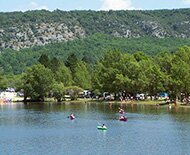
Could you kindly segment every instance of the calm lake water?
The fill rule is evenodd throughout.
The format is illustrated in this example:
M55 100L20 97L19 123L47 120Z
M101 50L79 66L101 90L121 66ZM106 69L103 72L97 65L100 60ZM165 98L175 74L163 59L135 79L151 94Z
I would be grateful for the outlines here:
M190 155L190 108L175 108L169 109L166 107L146 106L142 105L123 105L128 118L128 122L120 122L118 119L119 116L118 111L119 104L115 104L110 106L106 103L86 103L81 104L77 103L55 104L48 103L42 104L31 104L16 103L12 104L0 105L0 154L5 155L86 155L120 155L118 154L133 155ZM107 124L108 130L106 131L97 130L97 124ZM76 115L76 119L71 121L66 117L72 112Z

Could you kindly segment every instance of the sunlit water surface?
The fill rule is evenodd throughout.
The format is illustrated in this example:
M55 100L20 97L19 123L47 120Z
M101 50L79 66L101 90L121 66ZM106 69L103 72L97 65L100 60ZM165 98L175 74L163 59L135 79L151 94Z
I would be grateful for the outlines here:
M139 105L135 104L129 105L122 105L128 118L128 122L122 122L118 120L118 108L121 104L114 104L111 106L106 103L76 103L54 104L50 103L40 104L35 103L26 105L22 103L14 103L8 104L0 105L0 154L5 155L77 155L113 155L119 154L132 155L190 155L190 108L176 108L168 109L168 107L162 107ZM97 130L97 125L105 123L108 128L109 129L106 131ZM76 119L71 121L67 117L71 112L76 115Z

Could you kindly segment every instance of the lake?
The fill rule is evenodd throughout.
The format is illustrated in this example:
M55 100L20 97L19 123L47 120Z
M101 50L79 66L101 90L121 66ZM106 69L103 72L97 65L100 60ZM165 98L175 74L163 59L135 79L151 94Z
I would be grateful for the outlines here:
M106 103L70 103L60 104L46 103L42 104L32 103L27 104L19 103L11 103L0 105L0 154L5 155L77 155L114 155L118 154L135 155L190 155L190 108L186 107L172 107L170 110L167 106L159 107L147 105L137 105L139 104L123 105L122 108L126 111L125 115L129 118L127 122L122 122L118 120L119 115L118 110L119 104L112 104L112 107ZM97 130L97 125L105 123L108 128L108 131ZM77 119L71 120L66 117L71 113L74 113Z

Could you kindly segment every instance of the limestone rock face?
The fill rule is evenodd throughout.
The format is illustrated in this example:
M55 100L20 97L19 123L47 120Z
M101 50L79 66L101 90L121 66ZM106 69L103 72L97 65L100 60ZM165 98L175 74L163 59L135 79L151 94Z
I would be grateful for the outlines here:
M142 22L138 22L138 24L143 31L148 35L159 38L163 38L167 36L169 36L169 34L167 34L167 33L161 25L162 24L157 23L159 22L153 21L140 21Z
M0 29L0 49L9 48L16 50L20 50L22 48L28 48L36 45L39 46L45 45L50 43L59 42L83 38L86 36L85 31L81 27L77 25L70 27L63 23L42 23L38 24L32 25L27 24L20 27L10 27L5 30L4 29Z

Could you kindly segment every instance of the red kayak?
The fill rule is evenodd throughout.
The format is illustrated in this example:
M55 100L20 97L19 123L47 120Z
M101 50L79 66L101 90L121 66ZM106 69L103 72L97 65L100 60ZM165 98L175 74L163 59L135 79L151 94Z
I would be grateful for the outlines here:
M121 121L127 121L127 118L126 117L122 118L124 117L118 119Z

